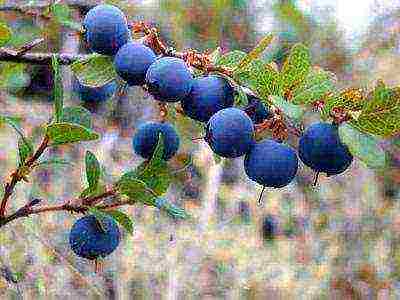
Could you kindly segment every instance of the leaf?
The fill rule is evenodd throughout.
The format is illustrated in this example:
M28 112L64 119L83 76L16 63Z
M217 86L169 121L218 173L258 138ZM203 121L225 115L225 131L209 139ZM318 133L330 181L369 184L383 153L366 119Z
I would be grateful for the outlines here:
M364 91L360 88L348 88L338 93L325 98L325 103L321 112L322 118L326 119L329 118L331 111L335 108L342 108L349 112L351 111L355 112L361 110L365 103Z
M210 59L213 64L217 64L215 63L220 59L222 55L222 51L220 47L218 47L209 55L210 57Z
M121 211L117 210L109 210L105 211L105 213L113 218L116 222L120 224L120 226L124 228L128 233L132 235L133 233L133 222L131 218L128 215Z
M88 110L83 107L79 106L75 106L77 107L65 107L63 110L61 121L62 122L76 124L80 125L89 129L93 128L92 127L92 121L91 114Z
M327 93L333 92L335 88L334 84L336 80L335 75L318 67L314 67L307 75L303 83L293 91L293 96L291 102L295 104L311 104L322 99Z
M242 69L247 66L250 62L258 58L265 49L269 46L273 39L273 35L266 35L251 52L244 57L236 67L236 70Z
M20 138L24 143L28 144L30 143L25 136L25 135L19 124L21 120L19 117L6 116L0 115L0 124L3 123L7 124L8 125L14 129L20 137Z
M281 95L279 84L279 73L268 64L259 59L251 62L246 68L239 70L233 74L234 79L240 84L249 88L253 91L257 93L261 98L268 99L268 95Z
M57 123L47 126L46 134L50 139L53 145L58 145L78 142L82 141L86 141L95 140L99 138L99 134L93 131L82 126L76 124L64 123Z
M361 131L383 137L387 137L392 136L400 132L400 87L392 88L386 87L383 82L379 82L374 91L371 98L366 101L357 120L352 121L352 125Z
M154 197L153 192L148 188L146 183L138 178L136 171L131 171L122 175L121 179L117 182L117 187L121 194L128 196L133 203L139 201L149 205L154 205Z
M26 159L32 155L34 151L32 142L26 138L22 139L23 138L19 138L18 140L18 144L19 162L19 166L22 166L26 160Z
M85 158L86 174L86 178L90 189L93 190L97 187L100 177L101 172L100 169L100 165L96 157L92 152L88 151L86 151Z
M280 80L281 90L286 93L292 90L297 86L303 82L310 70L311 66L311 56L308 48L302 44L298 43L293 46L289 55L282 68Z
M287 117L295 122L300 122L305 112L305 110L302 106L295 105L290 102L286 101L281 97L277 96L270 96L269 99L271 100L272 104L279 108L283 113Z
M93 188L89 187L83 190L80 195L79 198L84 199L82 198L91 197L95 197L102 194L106 191L106 187L103 185L98 184L95 188Z
M4 46L9 40L10 42L11 36L12 38L12 33L10 28L4 24L0 24L0 47Z
M164 139L162 134L160 132L158 143L152 157L149 161L144 163L138 167L138 178L144 181L150 189L154 191L155 194L159 196L165 193L169 187L171 181L169 168L165 160L162 159L163 154L164 150Z
M70 29L80 30L81 26L79 23L73 21L71 17L71 10L69 6L65 4L57 3L50 5L50 11L55 20L59 23L63 25L72 28Z
M359 131L353 127L349 124L344 123L339 126L339 135L342 142L347 145L351 153L362 161L369 167L374 169L386 167L386 154L384 150L379 146L379 141L374 137L368 134L363 133Z
M227 54L223 55L218 59L217 60L216 65L220 65L227 67L231 67L233 68L237 66L247 55L245 52L237 50L233 50L235 51L228 52Z
M74 74L82 85L93 87L101 87L117 78L117 74L114 67L112 57L97 54L93 54L87 59L75 62L71 65L71 69Z
M98 221L103 222L103 220L107 218L111 218L122 227L130 234L133 234L133 222L129 216L123 212L122 212L118 210L101 210L95 207L91 207L87 210L95 216Z
M54 80L53 95L54 99L55 121L59 123L62 117L63 105L63 91L62 80L60 70L60 66L58 62L58 59L55 54L52 57L52 64Z

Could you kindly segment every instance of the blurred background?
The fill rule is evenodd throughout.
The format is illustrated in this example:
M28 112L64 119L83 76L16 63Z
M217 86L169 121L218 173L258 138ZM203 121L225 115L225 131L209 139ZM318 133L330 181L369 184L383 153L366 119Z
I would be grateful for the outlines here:
M192 163L183 171L177 173L167 195L168 200L182 206L194 216L193 220L176 222L154 208L138 206L125 208L135 221L134 236L123 233L123 241L116 251L104 261L103 273L95 274L93 264L74 255L68 246L68 235L73 222L80 216L62 212L20 219L0 229L0 298L5 299L380 299L400 299L400 138L396 137L381 144L388 152L388 167L381 171L372 171L356 159L346 173L329 179L321 176L317 187L312 186L313 172L301 164L296 180L285 189L265 191L263 206L257 206L257 200L262 188L245 177L241 158L217 163L205 142L190 140L201 135L201 128L188 118L170 116L183 139L179 154L171 163L172 169L179 169L191 157ZM105 1L117 5L133 20L144 20L159 28L162 38L177 49L194 48L204 51L221 47L224 52L237 49L249 52L266 33L275 33L276 39L263 55L281 65L294 42L302 42L311 48L314 64L336 73L339 87L371 87L379 77L391 85L399 85L400 79L400 5L398 1L380 0L347 1L341 0L300 0L254 1L232 0L150 1ZM54 149L46 154L71 160L75 165L38 169L32 174L30 184L18 184L10 209L20 207L32 197L44 199L46 203L55 204L78 196L85 182L83 157L86 149L94 152L106 170L107 180L112 182L123 172L137 166L142 160L132 152L131 137L140 123L157 118L157 106L141 88L129 88L127 95L116 95L104 104L93 106L81 102L72 87L74 80L68 67L63 67L63 81L66 106L83 105L93 112L94 129L102 134L102 140ZM40 125L48 121L52 111L52 76L50 67L0 62L0 112L20 116L26 132L38 143L42 133ZM10 25L14 34L8 46L18 47L38 36L47 40L34 51L51 52L85 53L84 45L71 29L37 15L13 10L1 11L2 6L40 5L48 1L0 1L0 20ZM2 181L17 166L17 136L4 125L0 130L0 168ZM71 4L71 17L79 23L90 7L104 1L66 0L60 2ZM274 221L275 229L272 234L266 233L265 219ZM319 117L310 112L303 121L307 125Z

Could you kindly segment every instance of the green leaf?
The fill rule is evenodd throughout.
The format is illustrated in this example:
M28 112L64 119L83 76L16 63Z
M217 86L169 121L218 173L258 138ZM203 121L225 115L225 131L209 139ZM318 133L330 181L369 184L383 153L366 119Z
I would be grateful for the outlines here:
M55 20L62 25L69 27L72 29L76 30L80 30L81 26L80 24L74 21L71 17L71 10L69 6L65 4L57 3L50 5L50 11Z
M55 123L47 126L46 134L50 139L53 145L58 145L78 142L83 141L97 140L100 136L99 134L93 131L82 126L76 124L64 123Z
M376 169L379 168L384 168L386 165L386 154L384 150L379 146L379 141L374 137L368 134L363 133L359 131L353 127L349 124L344 123L339 126L339 135L342 142L347 145L351 153L365 163L368 167Z
M86 178L90 189L94 190L97 186L100 178L101 171L100 170L100 165L97 159L93 153L89 151L86 151L85 158L86 174Z
M384 85L383 82L379 82L372 94L372 98L365 102L360 114L358 118L351 123L358 129L364 132L383 137L387 137L392 136L400 132L400 87L393 88L389 88Z
M334 84L336 80L334 74L326 71L320 68L315 67L314 69L307 74L303 83L293 91L293 96L291 102L295 104L311 104L322 99L324 95L328 93L333 92L335 88Z
M101 87L117 78L117 74L114 67L112 57L97 54L93 54L88 59L76 62L71 65L71 69L74 74L82 85L93 87Z
M11 36L12 38L12 33L10 28L4 24L0 24L0 47L4 46L9 40L10 42Z
M254 60L259 58L259 57L265 49L269 46L273 39L273 35L266 35L251 52L244 57L236 67L236 70L242 69L248 65L248 64Z
M117 210L106 210L108 211L104 211L107 215L111 216L116 222L120 224L120 226L124 228L128 233L132 235L133 233L133 222L131 218L128 215L121 211Z
M270 96L269 98L274 106L275 106L280 109L283 113L287 117L295 122L300 122L305 112L304 108L300 106L292 104L292 103L285 100L281 97L277 96Z
M258 94L263 99L267 100L269 95L281 95L279 84L279 73L270 65L258 59L253 61L245 68L237 71L233 73L233 76L236 81L242 85L247 87Z
M99 209L95 207L91 207L87 210L95 216L98 221L103 222L104 219L110 217L130 234L132 235L133 233L133 222L131 218L128 215L121 211L117 210L99 210Z
M22 166L27 158L31 156L32 155L34 151L32 142L29 139L25 138L24 139L20 138L18 140L18 144L19 162L19 166Z
M75 106L77 107L65 107L63 110L61 121L62 122L76 124L80 125L89 129L93 128L92 127L92 121L91 114L88 110L83 107L79 106Z
M133 203L137 201L142 202L149 205L154 205L154 192L148 188L146 183L137 177L137 173L133 170L122 175L116 186L121 194L128 196Z
M89 187L83 190L80 195L79 198L84 199L82 198L91 197L95 197L102 194L106 191L106 187L103 185L98 184L95 188L93 188Z
M283 66L281 73L280 83L282 91L285 93L292 90L303 82L310 70L311 66L311 56L308 48L302 44L298 43L293 46L289 55Z
M210 55L210 59L213 64L217 64L215 63L220 59L222 55L222 51L220 47L217 47Z
M52 62L54 82L53 93L54 100L55 120L56 122L60 122L61 118L62 118L63 104L63 90L61 74L61 70L60 66L58 62L58 59L55 54L52 57Z
M155 194L159 196L165 193L169 187L171 181L171 177L169 168L166 161L162 159L163 154L164 150L164 137L160 132L158 143L152 157L148 162L144 162L143 164L139 166L137 170L138 174L138 178L145 182L150 189L154 191Z
M4 123L5 124L9 125L11 127L17 132L20 137L24 142L28 143L30 142L26 141L26 138L24 133L20 127L21 118L9 116L6 116L0 115L0 124Z
M325 102L323 108L321 112L323 120L329 118L330 114L334 108L342 108L347 111L357 112L361 110L364 105L365 98L363 90L359 88L349 88L325 98Z
M246 94L240 86L235 89L235 91L236 93L234 97L234 106L240 107L244 107L248 103L248 99Z
M247 55L245 52L237 50L235 50L230 52L218 58L216 64L217 65L228 67L232 67L233 68L237 66Z

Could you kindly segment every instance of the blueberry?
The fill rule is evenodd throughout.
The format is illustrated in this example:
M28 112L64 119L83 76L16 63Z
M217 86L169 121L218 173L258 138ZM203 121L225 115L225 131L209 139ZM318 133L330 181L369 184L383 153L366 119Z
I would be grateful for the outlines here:
M85 31L85 40L92 51L106 55L115 55L122 46L127 43L130 38L130 32L128 28L126 17L120 9L115 6L105 4L103 5L98 5L91 9L86 15L83 22L83 26Z
M149 93L157 100L165 102L178 102L189 94L192 84L193 77L185 62L182 59L170 57L164 57L155 61L149 68L147 72L145 81L147 85Z
M120 48L116 55L114 59L114 64L116 71L122 79L123 79L131 86L136 85L140 85L144 84L145 80L146 73L151 64L156 60L156 56L152 49L146 46L141 43L135 42L129 42Z
M297 172L298 166L298 159L294 150L285 145L272 140L267 139L260 142L256 143L246 155L245 157L244 164L245 172L250 179L266 187L280 188L289 184L294 178Z
M271 215L266 215L268 216L264 217L262 225L262 236L264 241L269 241L273 240L276 235L277 231L277 220Z
M241 156L247 153L254 143L254 127L251 120L242 110L235 108L226 108L219 111L211 117L207 124L205 141L206 140L213 151L220 156L229 158L233 158Z
M180 139L174 127L169 123L165 123L147 122L140 126L137 131L133 138L133 142L132 142L135 153L147 159L151 158L157 146L159 133L163 133L164 143L164 148L163 159L166 160L170 159L178 150L180 141Z
M210 119L212 115L222 109L227 108L232 106L234 102L234 90L225 79L214 75L210 75L194 79L193 82L192 88L188 96L181 100L182 108L186 115L195 120L206 122Z
M105 218L100 221L96 219L93 215L86 215L75 222L70 232L69 241L71 248L76 255L92 260L109 255L116 249L120 241L120 232L117 224L112 218L108 217Z
M97 102L101 102L105 101L113 96L117 89L117 84L114 80L101 87L94 87L86 86L81 84L76 80L74 83L74 90L78 92L79 97L81 101L93 103Z
M248 96L248 104L244 110L249 116L255 124L259 124L261 123L272 116L272 113L265 106L261 101L261 100L253 96Z
M345 171L349 167L352 162L353 158L346 145L341 142L339 137L337 125L319 122L311 125L305 132L299 141L299 146L298 150L300 159L309 167L315 171L325 173L329 176L339 174Z

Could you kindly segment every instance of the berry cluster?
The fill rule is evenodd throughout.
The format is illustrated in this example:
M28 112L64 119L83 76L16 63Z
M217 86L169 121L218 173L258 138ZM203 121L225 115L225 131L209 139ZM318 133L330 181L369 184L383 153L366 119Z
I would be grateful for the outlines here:
M273 113L257 97L248 95L248 105L243 109L234 107L235 90L225 78L209 72L194 78L190 61L182 58L155 52L149 45L131 39L130 30L125 15L113 5L99 5L89 11L84 20L85 41L91 50L98 53L113 56L116 73L130 86L144 86L154 99L164 104L180 102L184 114L194 120L204 123L206 133L204 138L214 153L225 158L235 158L244 156L244 168L248 177L264 187L279 188L286 186L294 179L298 170L298 156L293 148L272 138L259 141L255 139L255 126L273 118ZM347 169L352 161L352 157L346 146L340 142L336 124L317 123L309 127L299 141L299 157L308 166L318 173L323 172L329 176L341 173ZM70 241L73 251L80 256L91 259L107 255L115 249L119 241L119 231L115 224L108 220L101 226L89 215L76 222L71 231ZM132 142L134 152L146 159L151 158L157 146L159 134L163 134L164 146L163 159L168 160L178 151L180 141L179 136L174 127L163 119L158 122L147 122L138 128ZM99 88L92 88L81 86L79 90L82 99L86 101L97 100L104 100L112 95L117 87L114 82ZM272 227L268 224L263 227Z

